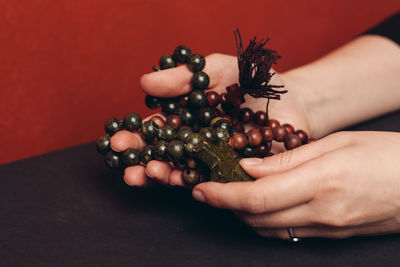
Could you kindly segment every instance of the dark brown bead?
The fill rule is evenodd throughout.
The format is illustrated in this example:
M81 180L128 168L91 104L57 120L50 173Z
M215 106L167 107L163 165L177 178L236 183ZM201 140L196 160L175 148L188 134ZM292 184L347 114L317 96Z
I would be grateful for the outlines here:
M242 153L243 157L247 158L251 157L255 157L256 156L256 152L254 148L248 146L243 149L241 155Z
M286 129L283 126L279 125L277 126L273 128L272 128L274 135L274 139L279 142L280 142L284 141L287 135Z
M268 122L268 126L272 127L270 128L275 128L277 126L281 124L276 120L274 119L270 119Z
M207 93L207 99L209 108L210 107L216 107L219 103L219 95L218 93L214 91L211 91Z
M175 128L175 129L179 129L180 128L182 123L181 120L181 119L179 115L169 115L166 120L166 125L169 125Z
M161 117L157 115L152 117L151 117L150 121L152 121L156 123L160 129L164 127L165 123L164 119Z
M308 142L308 136L305 131L301 130L297 130L296 132L295 130L295 134L296 134L301 138L302 144L307 144Z
M314 138L308 138L308 143L307 141L308 144L314 142L318 141L318 139Z
M221 107L224 111L228 112L233 109L233 107L232 103L230 103L227 97L227 94L226 93L222 93L221 95L220 93L219 99L221 106Z
M194 185L198 183L199 181L200 175L199 171L190 169L185 169L182 174L182 178L185 184L190 185Z
M260 129L260 132L262 136L263 140L264 143L271 142L274 138L274 136L272 128L269 126L265 126Z
M262 126L266 126L267 124L267 116L265 112L263 111L257 111L254 116L254 121L257 125Z
M242 123L240 122L236 122L233 124L233 128L238 130L242 132L244 131L244 127Z
M239 116L240 120L244 123L248 123L253 120L253 118L254 114L252 110L248 108L242 108L241 110L240 108Z
M268 155L269 151L269 147L265 145L262 145L256 148L256 153L258 157L266 157Z
M288 124L283 124L282 126L284 127L288 134L289 135L294 133L294 129L292 125Z
M186 107L189 102L189 95L183 95L185 96L181 96L179 100L179 104L181 108Z
M233 145L234 149L239 151L244 149L247 145L248 143L247 136L243 133L237 133L233 135Z
M262 136L259 130L257 129L251 129L247 134L249 146L254 147L256 147L260 145L262 141Z
M276 155L274 154L275 153L269 152L266 157L270 157Z
M301 139L298 135L294 134L291 134L287 136L285 140L285 147L287 150L291 150L301 145Z
M173 162L174 168L179 170L183 170L187 168L186 162L183 160L174 160Z

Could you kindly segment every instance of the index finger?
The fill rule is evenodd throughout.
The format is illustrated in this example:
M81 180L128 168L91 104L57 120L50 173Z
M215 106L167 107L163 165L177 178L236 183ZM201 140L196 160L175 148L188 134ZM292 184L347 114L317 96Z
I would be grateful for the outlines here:
M282 209L289 208L312 200L319 186L315 181L318 176L323 175L321 168L316 168L316 165L321 166L320 163L316 164L310 161L301 165L296 168L286 172L265 177L252 182L234 182L225 184L210 182L197 185L193 191L193 198L207 203L214 207L246 212L254 214L276 211Z

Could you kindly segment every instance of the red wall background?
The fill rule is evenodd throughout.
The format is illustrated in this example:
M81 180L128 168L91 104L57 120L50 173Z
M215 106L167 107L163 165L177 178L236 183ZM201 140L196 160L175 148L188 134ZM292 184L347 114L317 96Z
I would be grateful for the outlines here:
M151 71L152 65L157 63L160 55L171 52L179 44L186 44L195 51L205 55L215 52L235 54L233 29L239 27L245 42L254 35L273 38L269 45L279 51L283 58L277 67L280 72L308 62L339 46L400 9L399 0L361 1L338 0L334 1L308 0L302 1L203 0L199 1L169 0L0 0L0 137L1 143L0 164L94 140L104 134L103 125L106 119L113 116L122 117L129 112L135 111L145 115L150 114L143 103L144 95L139 87L139 79L142 74Z

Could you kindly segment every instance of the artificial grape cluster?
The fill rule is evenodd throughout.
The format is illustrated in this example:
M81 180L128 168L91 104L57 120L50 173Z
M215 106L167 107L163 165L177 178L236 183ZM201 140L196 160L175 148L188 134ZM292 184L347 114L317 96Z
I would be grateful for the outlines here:
M106 135L98 139L97 148L100 153L105 154L105 163L112 168L128 167L147 163L152 160L171 162L176 168L184 171L182 177L186 184L192 185L208 180L210 175L210 162L203 162L196 157L198 147L204 141L217 146L222 142L229 144L232 149L224 153L232 153L236 160L246 157L264 157L274 155L270 152L272 141L284 142L286 149L290 150L312 141L303 130L295 130L290 124L281 124L276 120L268 120L266 112L260 111L254 112L248 108L241 109L230 102L227 93L219 94L213 91L203 92L208 88L210 81L209 77L203 70L206 63L205 58L199 54L192 54L190 48L182 45L177 47L172 55L168 54L161 56L158 67L152 67L156 71L176 67L178 63L186 63L188 67L193 73L191 81L193 90L189 94L174 98L159 98L147 95L145 101L147 107L154 110L160 108L166 119L156 115L143 123L140 115L133 113L127 114L122 121L116 118L109 119L105 124ZM141 151L130 149L120 153L112 151L110 147L110 137L123 129L133 132L141 132L147 144ZM245 132L244 124L254 122L258 126Z

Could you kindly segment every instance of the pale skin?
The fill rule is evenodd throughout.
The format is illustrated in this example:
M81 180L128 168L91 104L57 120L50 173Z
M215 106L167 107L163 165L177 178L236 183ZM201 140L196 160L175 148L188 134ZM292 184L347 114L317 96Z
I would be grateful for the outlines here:
M297 237L316 237L339 238L361 235L376 235L390 233L400 233L400 165L398 161L400 153L400 133L388 132L333 132L361 121L400 109L400 50L398 44L381 36L368 35L359 37L315 62L275 76L271 84L284 84L289 93L283 95L282 100L272 102L270 106L270 117L304 130L312 137L322 138L316 142L262 159L244 159L239 163L257 181L225 184L210 182L200 184L193 188L193 197L214 207L232 210L242 221L254 229L256 233L266 237L288 238L287 227L293 227ZM185 94L191 90L189 81L192 74L185 65L177 68L144 75L141 80L141 86L146 93L156 96L169 97ZM155 181L165 184L184 186L180 172L164 162L152 161L145 167L139 166L126 168L124 178L127 184L134 186L146 186ZM210 89L221 92L230 84L237 82L238 70L236 57L218 54L207 56L205 72L209 74L211 80ZM139 134L122 131L112 137L111 143L113 150L122 151L128 148L142 148L144 143ZM265 100L248 97L244 106L249 106L254 110L265 110Z

